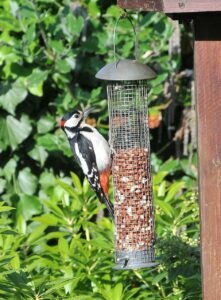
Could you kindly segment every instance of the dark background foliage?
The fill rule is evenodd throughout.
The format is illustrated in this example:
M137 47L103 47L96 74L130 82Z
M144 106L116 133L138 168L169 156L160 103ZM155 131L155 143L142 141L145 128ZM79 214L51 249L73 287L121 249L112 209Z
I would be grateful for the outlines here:
M113 225L107 217L100 215L104 207L99 204L73 158L64 134L57 126L57 119L75 107L96 106L88 122L94 125L107 137L108 133L108 111L104 84L95 78L95 74L104 64L113 60L113 30L116 20L123 12L111 1L84 0L80 1L60 0L3 0L0 4L0 189L1 196L0 247L0 295L1 299L140 299L200 299L199 234L199 218L197 201L194 108L193 92L191 34L161 14L130 12L138 33L141 62L151 65L159 76L150 82L149 109L151 135L153 186L156 211L156 228L157 238L156 249L159 265L153 269L130 271L114 271ZM118 28L116 43L118 57L133 58L134 52L133 32L127 21L121 21Z

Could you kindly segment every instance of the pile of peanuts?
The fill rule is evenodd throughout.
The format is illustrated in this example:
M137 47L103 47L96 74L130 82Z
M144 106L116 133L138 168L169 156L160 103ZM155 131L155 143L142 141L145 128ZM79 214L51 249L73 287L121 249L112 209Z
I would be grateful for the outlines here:
M154 218L152 194L149 154L148 149L134 148L133 149L121 150L117 150L113 158L113 166L112 166L114 190L116 223L115 224L115 236L116 248L121 251L126 250L144 250L152 246L154 241Z

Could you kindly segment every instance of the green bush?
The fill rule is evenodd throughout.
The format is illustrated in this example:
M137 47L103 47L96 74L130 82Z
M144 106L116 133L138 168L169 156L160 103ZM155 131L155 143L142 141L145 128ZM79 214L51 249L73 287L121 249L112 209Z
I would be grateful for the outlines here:
M59 0L5 0L0 3L0 189L1 196L0 247L0 299L77 299L105 299L109 300L150 299L200 299L199 240L199 217L196 190L196 175L194 159L190 164L187 158L179 159L171 158L165 162L154 153L152 159L154 178L153 186L156 210L156 227L157 239L156 248L159 265L153 269L147 269L136 271L114 271L113 226L108 217L98 217L99 213L104 207L100 205L73 159L65 136L57 126L56 119L74 107L95 106L96 125L103 134L108 135L107 104L104 84L95 79L94 75L104 64L113 60L113 26L122 12L116 5L94 0L81 1ZM172 73L176 74L180 67L180 56L174 56L172 60L168 53L168 42L173 30L172 24L163 15L150 13L140 14L133 13L132 17L139 26L140 57L142 62L151 64L158 72L158 77L151 82L152 89L149 98L149 104L153 113L160 113L170 100L164 96L165 83ZM125 20L119 24L116 44L118 56L133 57L133 33ZM183 83L177 76L176 83L181 92L178 101L184 106L189 105L190 99L189 87L182 88ZM156 134L153 130L153 143ZM157 152L160 147L155 145ZM162 130L166 131L165 124Z

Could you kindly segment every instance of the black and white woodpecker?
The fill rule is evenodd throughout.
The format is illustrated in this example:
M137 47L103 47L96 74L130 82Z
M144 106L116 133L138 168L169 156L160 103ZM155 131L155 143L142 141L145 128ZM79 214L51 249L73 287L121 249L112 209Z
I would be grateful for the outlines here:
M79 110L75 110L64 115L60 122L60 126L66 134L70 144L73 153L76 160L82 169L84 174L87 178L92 188L95 192L100 201L105 204L112 218L114 218L114 212L112 203L108 200L108 190L109 178L111 171L111 151L108 143L102 135L93 127L85 123L85 119L87 118L89 114L92 110L92 107L83 111Z

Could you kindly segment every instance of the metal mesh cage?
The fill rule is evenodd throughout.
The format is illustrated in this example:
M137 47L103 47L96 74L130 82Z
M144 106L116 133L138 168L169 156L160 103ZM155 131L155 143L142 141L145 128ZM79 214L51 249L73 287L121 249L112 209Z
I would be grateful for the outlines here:
M151 266L155 265L154 260L154 253L153 246L155 237L154 234L154 216L150 167L150 155L147 100L148 88L146 79L137 81L126 81L112 82L108 84L107 89L109 108L110 136L110 142L113 158L112 169L115 205L115 237L116 259L116 269L131 269Z

